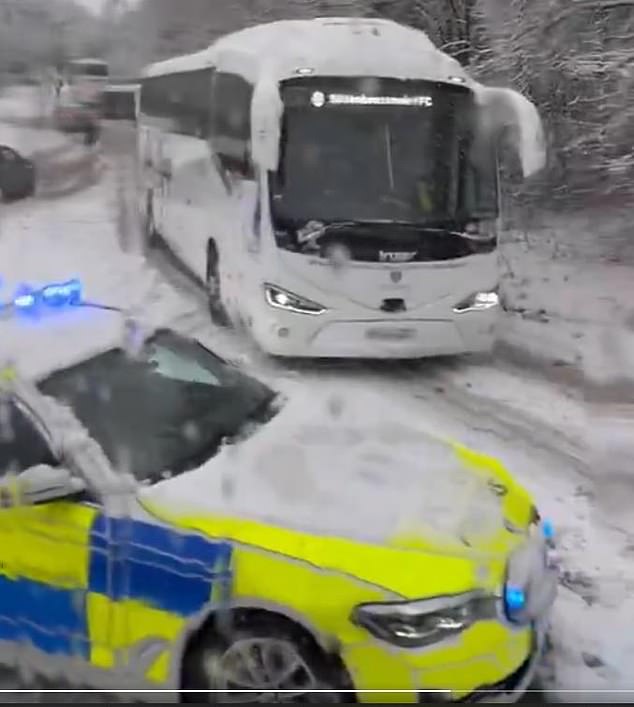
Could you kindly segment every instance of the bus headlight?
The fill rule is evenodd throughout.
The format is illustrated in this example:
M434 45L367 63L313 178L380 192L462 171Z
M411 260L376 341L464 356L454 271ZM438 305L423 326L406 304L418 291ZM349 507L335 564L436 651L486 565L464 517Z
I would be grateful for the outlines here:
M495 599L484 594L473 593L469 594L406 602L366 604L360 605L354 609L351 619L355 624L364 628L377 638L404 648L421 648L444 640L462 632L478 620L492 618L495 614Z
M454 312L459 313L470 311L480 311L490 309L500 305L500 297L497 291L493 290L494 291L484 291L475 293L454 306Z
M326 308L319 304L283 289L275 285L264 283L264 289L265 299L270 306L292 312L311 315L319 315L326 311Z

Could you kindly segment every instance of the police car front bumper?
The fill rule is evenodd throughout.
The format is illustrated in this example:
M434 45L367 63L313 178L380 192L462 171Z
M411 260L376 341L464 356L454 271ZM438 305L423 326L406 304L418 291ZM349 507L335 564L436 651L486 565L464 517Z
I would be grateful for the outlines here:
M542 537L539 526L534 526L532 535L526 544L510 559L506 581L526 588L527 603L522 620L530 625L532 632L532 644L530 653L518 668L497 683L479 686L467 695L455 700L450 695L443 701L462 703L516 703L526 692L534 681L538 670L547 648L551 614L557 593L559 578L559 556L552 540ZM417 702L422 703L430 701L422 694Z
M513 703L518 701L526 692L534 682L538 668L544 655L547 641L545 627L536 628L533 650L527 660L514 672L498 683L479 687L474 692L455 702L462 703Z
M507 580L515 585L519 584L527 589L527 600L525 617L530 618L533 635L532 650L526 661L514 672L497 684L483 686L458 701L465 702L515 702L525 693L535 679L535 675L545 651L551 612L557 593L559 577L559 557L552 538L544 537L541 532L541 526L533 526L531 539L510 559Z

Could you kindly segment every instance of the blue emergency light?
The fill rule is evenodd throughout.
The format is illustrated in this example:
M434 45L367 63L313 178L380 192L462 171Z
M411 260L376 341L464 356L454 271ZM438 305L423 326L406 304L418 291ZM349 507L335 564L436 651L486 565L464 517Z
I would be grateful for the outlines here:
M552 522L547 519L542 519L542 530L544 537L547 541L554 541L555 533L554 527Z
M504 607L507 617L512 620L526 608L526 596L524 590L521 588L513 585L507 584L504 590Z
M82 305L82 288L81 283L77 278L61 283L52 283L38 289L28 285L21 285L17 290L12 300L7 306L12 307L20 312L33 313L48 309L57 309Z

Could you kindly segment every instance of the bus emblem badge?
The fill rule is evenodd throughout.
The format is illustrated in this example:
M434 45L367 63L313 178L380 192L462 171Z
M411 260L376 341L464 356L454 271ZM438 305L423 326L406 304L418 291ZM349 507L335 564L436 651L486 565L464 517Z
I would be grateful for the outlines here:
M320 108L324 106L326 102L326 98L325 94L321 91L315 91L311 96L311 104L315 107Z
M390 278L393 283L398 283L401 281L402 277L402 273L399 271L392 271L390 274Z

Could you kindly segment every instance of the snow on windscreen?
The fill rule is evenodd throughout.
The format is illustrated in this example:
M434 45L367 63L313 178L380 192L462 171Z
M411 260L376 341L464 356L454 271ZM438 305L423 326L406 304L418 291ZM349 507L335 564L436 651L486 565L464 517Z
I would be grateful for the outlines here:
M439 544L462 544L464 538L473 546L502 526L503 520L499 499L489 490L485 482L462 466L451 447L429 435L406 411L382 397L351 386L342 394L324 387L296 390L276 417L243 443L225 447L220 454L198 469L163 482L144 491L150 503L168 507L173 512L196 516L205 512L244 517L312 533L355 538L364 541L382 543L393 541L396 535L419 535Z

